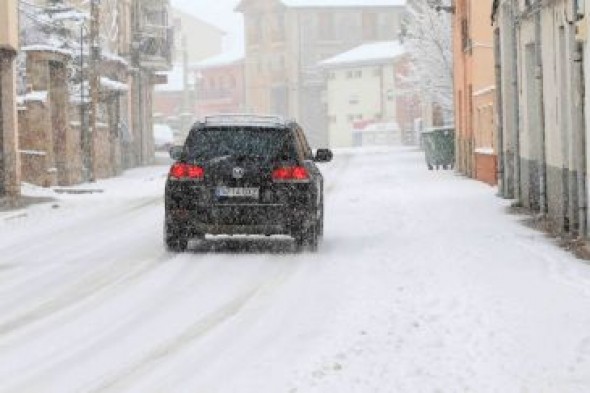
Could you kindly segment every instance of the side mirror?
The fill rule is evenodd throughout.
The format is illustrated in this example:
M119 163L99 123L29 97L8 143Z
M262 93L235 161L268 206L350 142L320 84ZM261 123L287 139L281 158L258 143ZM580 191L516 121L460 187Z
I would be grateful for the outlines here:
M315 156L314 160L315 162L324 163L332 161L333 157L333 154L331 150L327 149L318 149Z
M180 160L183 152L183 146L174 146L170 148L169 153L170 157L175 161L176 161Z

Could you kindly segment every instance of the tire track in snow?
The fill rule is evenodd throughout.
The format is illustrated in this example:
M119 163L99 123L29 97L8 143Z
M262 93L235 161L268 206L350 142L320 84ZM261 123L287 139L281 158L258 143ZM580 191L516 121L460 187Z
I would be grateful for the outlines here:
M79 304L94 296L99 292L103 292L103 296L108 293L109 288L115 290L136 280L148 273L154 268L166 260L170 259L170 255L161 255L153 261L148 261L136 271L123 276L116 274L112 276L93 275L86 277L83 281L77 282L75 286L69 288L58 296L43 303L37 307L31 309L15 318L0 322L0 336L4 336L28 325L42 320L49 317L58 312L74 307ZM121 277L113 282L113 276Z
M284 273L278 278L263 283L245 292L245 294L228 303L224 306L208 315L205 319L200 319L188 327L178 336L156 347L140 360L130 365L116 375L110 378L87 393L100 393L114 390L117 391L138 379L150 369L156 367L158 363L185 349L189 344L199 340L236 315L253 299L262 292L269 296L267 292L276 291L285 280L294 273L293 268L288 274ZM353 155L342 155L345 159L337 162L333 170L335 176L329 180L326 190L327 195L332 193L339 187L339 175L347 170L351 163ZM274 257L268 257L264 259L271 259ZM149 313L154 312L150 308Z
M119 372L115 378L110 378L97 388L97 392L124 384L134 380L134 376L140 376L143 370L149 369L160 361L183 349L186 343L199 339L236 314L264 287L270 283L264 283L255 287L204 318L197 321L175 338L167 341L153 349L146 357ZM78 283L73 290L61 295L58 299L51 302L49 306L41 307L41 313L37 310L33 310L20 318L6 322L0 326L0 334L12 332L35 322L45 319L58 312L75 306L85 301L99 293L101 298L106 297L115 298L118 292L116 288L123 290L130 283L136 281L159 262L148 265L122 279L111 282L109 277L104 277L92 286L88 286L86 282ZM347 155L345 159L336 163L330 172L334 172L336 181L329 181L325 191L329 194L337 187L339 175L349 166L352 156ZM135 211L140 211L154 202L148 201L125 210L126 215ZM144 309L146 314L154 312L151 304ZM109 269L96 269L93 273L100 274ZM71 320L81 313L77 312L68 316ZM71 228L81 224L78 220ZM121 326L119 330L124 330L126 326ZM92 281L92 275L86 281ZM98 342L93 346L101 346ZM142 320L139 316L135 320ZM90 221L86 218L83 222ZM170 299L165 304L174 300ZM162 198L154 198L155 201ZM84 292L76 292L80 289Z
M46 300L30 309L4 321L0 321L0 336L6 335L20 328L48 317L60 311L77 305L99 292L107 290L110 286L119 286L136 280L164 261L171 258L170 254L162 252L157 258L139 262L139 269L127 274L111 269L121 262L116 260L108 264L101 264L88 273L87 264L80 264L84 277L74 281L75 285L66 288L58 293L54 298ZM139 211L153 204L156 200L134 206L133 211ZM26 285L25 289L33 291L40 291L36 285L32 285L28 280L20 285ZM68 276L75 276L81 272L77 270L68 272ZM17 301L18 305L22 303L14 293L10 298ZM3 291L7 293L16 292L16 288L8 288ZM51 275L51 271L43 271L43 275ZM29 292L29 297L35 294ZM64 264L59 266L64 269Z
M113 326L109 325L106 334L101 330L96 340L92 337L90 342L83 340L77 340L82 345L64 354L63 348L54 354L48 354L42 359L37 360L35 364L30 364L18 374L19 381L10 383L10 390L3 390L0 386L0 391L15 392L29 391L32 387L29 382L40 380L50 380L52 376L59 374L59 370L67 370L81 360L94 358L103 350L109 351L114 343L133 332L135 326L140 326L167 309L187 300L183 293L180 299L176 296L161 297L161 291L149 297L142 298L142 305L134 304L129 316L117 321ZM195 269L191 270L191 274L187 275L186 268L176 272L175 287L199 288L200 284L210 282L211 275L196 274ZM288 269L280 268L280 271L273 274L273 279L256 284L251 291L258 291L262 288L267 288L276 286L286 278L292 270L292 265L288 264ZM218 261L207 261L206 267L216 269ZM185 257L177 256L180 263L184 258L187 263L193 260ZM264 261L274 263L273 256L267 256ZM103 304L100 300L96 300L97 305L91 309L95 310ZM109 301L115 302L117 298L113 295ZM128 286L121 285L121 291L125 290ZM32 374L25 377L22 372ZM182 266L191 267L190 263Z
M84 236L95 238L97 234L97 230L95 224L99 222L104 225L104 218L110 218L107 223L111 222L116 225L119 221L127 221L129 215L135 214L140 210L149 206L163 203L163 196L151 197L138 203L131 205L123 205L113 208L101 209L96 213L89 216L84 216L77 220L68 223L64 226L52 228L52 237L47 237L47 226L35 232L27 231L27 236L19 239L11 244L0 246L0 253L4 255L10 255L11 260L3 262L3 265L20 265L26 262L27 266L39 263L31 263L31 255L44 255L48 243L57 236L64 234L74 236L78 239ZM32 239L43 239L45 242L32 242ZM92 210L92 205L88 207Z
M125 384L136 377L141 375L160 361L171 356L184 348L187 343L196 340L205 335L216 327L240 312L240 311L248 302L252 298L257 294L257 288L247 293L232 301L186 328L181 334L155 347L144 357L138 361L129 365L107 380L103 382L97 387L90 390L86 393L97 393L106 392Z
M92 333L87 334L92 338L79 337L67 343L76 347L69 349L60 346L56 351L47 353L33 363L29 363L19 370L15 370L17 380L9 382L7 387L5 382L4 388L0 382L0 391L20 392L31 391L31 381L47 379L54 375L59 374L59 370L68 369L68 364L73 364L86 356L90 358L100 351L117 342L125 334L129 334L129 328L145 322L149 316L157 315L159 311L177 299L175 298L162 298L160 293L156 292L141 298L142 304L133 303L126 306L130 309L125 313L125 318L119 319L106 330L101 330L97 337ZM96 314L101 307L106 307L109 301L116 302L121 298L116 295L135 289L129 286L130 282L121 282L109 293L103 293L100 298L94 297L92 301L85 309L68 316L66 321L60 319L59 324L63 329L74 328L79 325L85 326L80 321L79 317L88 317L83 312L91 308ZM188 264L184 264L182 269L175 269L172 279L179 280L187 279L194 283L194 275L201 270L193 271L189 276L187 272ZM156 265L164 267L168 265L161 264L162 260L169 260L177 258L171 254L170 258L160 258ZM157 303L152 303L154 299L159 300L166 299ZM18 342L11 345L12 347L23 344ZM20 338L27 341L29 336ZM48 333L52 333L57 329L51 329ZM156 274L153 268L148 271Z
M115 209L110 209L100 212L98 216L94 215L90 218L79 220L70 224L67 231L59 231L57 235L67 237L68 250L50 247L56 241L56 233L51 237L41 237L45 241L22 245L19 249L22 250L19 254L23 259L15 259L11 266L22 268L44 264L51 255L48 251L62 255L66 255L65 261L77 260L88 254L93 254L93 250L89 250L85 253L73 254L71 250L79 243L82 249L84 244L91 244L97 237L97 228L93 223L100 222L105 228L104 232L112 235L112 228L118 229L122 227L120 220L124 220L128 225L129 221L126 215L130 213L135 213L139 210L157 204L161 201L159 197L150 199L139 204L133 205L128 211L126 206L120 206ZM8 293L14 296L14 292L18 290L20 286L31 288L30 281L40 277L44 277L70 264L61 263L52 263L51 267L39 271L35 268L35 274L24 277L20 280L11 281L11 285L0 288L0 297ZM30 263L32 256L43 256L43 262ZM0 248L0 253L14 256L10 249ZM33 235L31 237L27 236L26 242L30 243L30 238L40 238ZM116 212L124 209L126 214ZM70 241L71 237L75 240L74 244ZM96 220L102 216L103 220ZM104 222L104 218L111 219ZM99 236L99 240L105 240Z
M131 384L160 363L182 351L192 344L203 338L220 326L234 318L252 301L262 293L266 296L280 288L282 283L294 274L297 269L289 264L290 269L283 269L272 278L243 291L239 296L230 301L225 303L220 307L195 321L188 326L179 334L155 347L140 359L130 364L125 368L86 392L89 393L103 393L111 391L118 391Z

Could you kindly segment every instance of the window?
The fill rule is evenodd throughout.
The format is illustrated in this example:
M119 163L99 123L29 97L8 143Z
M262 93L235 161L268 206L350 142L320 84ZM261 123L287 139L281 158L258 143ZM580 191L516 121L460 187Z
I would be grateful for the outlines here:
M245 127L220 127L216 128L212 128L193 130L190 135L187 141L188 151L188 158L192 161L208 161L215 158L229 155L244 156L258 156L270 160L280 155L291 158L296 156L295 143L290 133L282 132L269 132L265 129L261 129Z

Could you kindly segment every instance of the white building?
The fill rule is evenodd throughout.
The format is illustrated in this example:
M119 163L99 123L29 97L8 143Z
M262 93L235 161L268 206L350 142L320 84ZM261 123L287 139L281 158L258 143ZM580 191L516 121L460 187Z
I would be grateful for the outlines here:
M355 130L372 123L396 123L396 98L397 94L396 77L397 61L402 58L406 52L402 45L397 40L365 44L321 62L320 65L324 70L327 88L325 98L328 114L329 143L332 148L349 147L360 144L359 140L355 138ZM387 127L383 130L397 130L399 135L399 127Z
M534 0L496 0L493 9L497 65L499 110L497 114L500 152L501 193L505 197L517 200L523 206L548 217L555 231L583 236L587 235L587 171L585 142L590 125L585 125L582 76L583 42L587 42L583 34L579 34L577 30L583 32L588 24L588 16L583 19L583 2L572 0L557 0L550 2ZM573 21L579 20L579 30Z

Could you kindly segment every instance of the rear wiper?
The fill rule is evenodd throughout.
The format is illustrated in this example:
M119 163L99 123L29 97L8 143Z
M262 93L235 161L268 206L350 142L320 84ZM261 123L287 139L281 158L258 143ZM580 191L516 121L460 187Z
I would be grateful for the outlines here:
M227 160L228 159L234 156L230 154L226 155L217 156L209 160L210 163L216 163Z
M252 160L262 160L267 158L265 157L260 155L248 154L244 154L240 155L237 155L236 158L237 161Z

